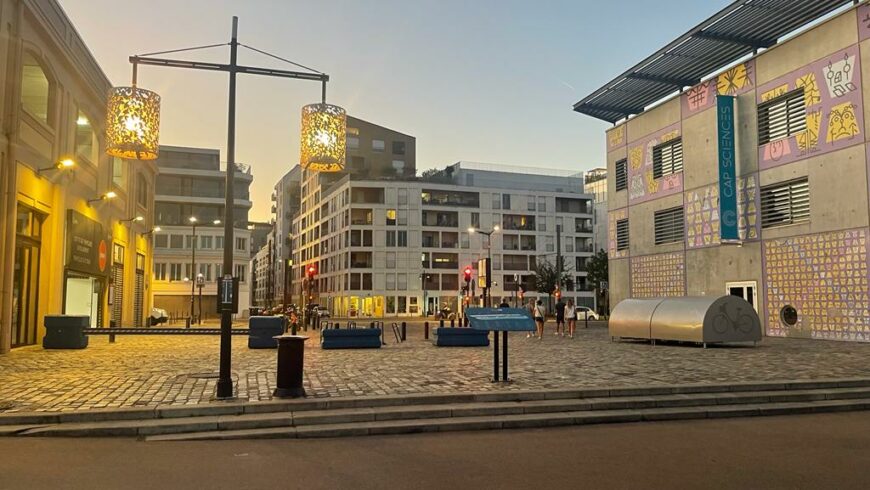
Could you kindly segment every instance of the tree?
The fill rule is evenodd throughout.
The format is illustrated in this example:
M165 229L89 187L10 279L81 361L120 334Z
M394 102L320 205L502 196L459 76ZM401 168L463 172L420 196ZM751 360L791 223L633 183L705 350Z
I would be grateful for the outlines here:
M537 262L534 282L536 291L540 293L547 292L548 304L552 302L550 300L559 283L563 289L573 289L574 281L570 270L566 265L563 259L561 266L561 271L557 271L556 265L544 259L542 259Z
M608 282L608 257L607 252L601 249L586 262L587 278L591 286L595 289L598 301L597 304L601 306L605 295L602 286L602 282Z

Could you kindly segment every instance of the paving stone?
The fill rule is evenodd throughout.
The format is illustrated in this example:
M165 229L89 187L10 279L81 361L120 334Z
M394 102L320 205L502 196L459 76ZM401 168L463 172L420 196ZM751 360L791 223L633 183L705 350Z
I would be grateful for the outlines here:
M822 378L834 380L837 386L870 387L870 344L766 337L757 348L718 347L705 349L682 345L623 342L612 343L599 322L589 329L579 329L574 340L548 335L541 342L518 338L510 343L510 384L491 384L492 349L465 349L437 348L422 340L422 325L410 321L408 342L388 345L378 350L320 350L316 331L307 349L304 384L308 397L303 403L377 395L389 403L414 404L420 395L428 394L482 401L521 391L534 393L526 397L604 396L611 387L638 390L680 385L680 393L721 391L723 385L738 383L734 390L770 390L769 381L801 391L808 385L783 381L801 379L817 382ZM76 412L115 407L150 408L161 406L191 407L213 403L219 348L218 337L129 336L111 345L105 338L93 337L88 348L80 351L46 351L37 346L20 348L0 357L0 412ZM246 338L234 337L233 378L239 401L285 403L270 400L275 384L276 351L246 349ZM245 408L248 414L271 409L252 405ZM324 405L308 405L312 409L322 409Z

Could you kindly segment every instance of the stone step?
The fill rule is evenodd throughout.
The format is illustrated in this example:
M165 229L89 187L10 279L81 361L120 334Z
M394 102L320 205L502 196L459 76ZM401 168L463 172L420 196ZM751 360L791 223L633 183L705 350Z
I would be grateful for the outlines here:
M214 431L146 436L145 441L180 441L276 438L316 438L459 431L554 427L559 426L716 418L838 412L864 410L870 409L870 401L849 399L803 402L775 403L686 407L607 410L464 417L456 418L436 418L421 420L399 420L329 424L293 427Z
M464 403L507 402L522 402L526 401L631 397L645 396L762 391L788 391L814 389L870 388L870 378L847 378L843 379L750 382L714 384L689 384L670 386L659 386L546 390L520 390L443 394L418 394L288 400L273 400L258 402L225 402L191 405L175 405L75 411L69 412L16 412L0 414L0 426L15 425L44 425L73 422L84 423L107 421L180 418L203 416L212 416L333 410L359 408L423 406Z
M155 419L87 422L74 422L23 426L4 435L80 437L78 436L143 436L187 432L299 427L344 424L360 424L396 420L458 419L463 418L545 414L556 416L563 413L676 408L681 407L707 407L819 401L850 399L870 401L870 388L843 388L834 389L787 390L633 396L476 403L464 403L354 408L232 415L178 417Z

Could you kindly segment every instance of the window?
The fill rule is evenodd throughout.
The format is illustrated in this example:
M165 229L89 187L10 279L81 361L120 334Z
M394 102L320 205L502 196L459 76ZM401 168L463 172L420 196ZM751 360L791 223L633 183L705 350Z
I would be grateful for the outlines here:
M655 244L657 245L682 241L684 234L684 212L682 207L678 207L660 211L654 212Z
M75 138L76 154L84 158L95 165L99 163L99 153L98 144L95 133L92 127L89 119L80 109L77 113L76 126L76 134Z
M539 197L538 200L537 208L538 212L546 212L547 210L546 205L546 201L544 197Z
M358 149L360 141L358 136L348 136L347 139L347 148L350 149Z
M222 251L224 242L224 237L222 236L217 236L216 239L215 248Z
M653 177L657 179L667 175L683 172L683 157L682 142L681 137L677 139L664 143L653 148Z
M495 209L500 209L501 200L500 199L500 194L496 193L493 193L492 197L492 208Z
M398 234L398 246L401 247L408 247L407 231L399 231Z
M395 290L396 288L396 275L394 274L386 274L386 290ZM393 299L390 297L388 297L388 299Z
M527 206L528 211L535 211L536 209L535 196L529 196L527 197L528 201L528 208Z
M762 228L791 224L810 220L810 208L808 182L807 177L797 180L761 187L761 208Z
M408 190L406 189L398 189L398 204L401 205L407 205L408 203Z
M246 281L246 266L244 265L236 264L235 267L235 277L239 278L239 282L241 283L245 283Z
M154 238L155 248L167 248L168 246L168 236L166 235L155 234Z
M397 273L397 289L401 291L403 291L407 290L408 285L407 284L407 274L403 273L399 273L398 275Z
M166 280L167 270L167 263L155 263L154 265L153 276L155 280L162 280L160 281Z
M405 169L406 164L404 160L394 160L396 159L392 160L392 167L396 172L397 173L402 173Z
M125 176L126 172L126 168L127 162L123 159L116 157L112 157L112 181L115 186L122 189L126 188Z
M180 281L182 277L182 269L181 264L177 263L171 263L170 266L170 272L169 281Z
M759 145L764 145L773 141L806 131L806 109L804 99L804 89L800 88L763 103L758 106L758 117Z
M511 196L508 194L503 194L502 197L502 208L506 210L512 209L511 208Z
M139 173L137 176L137 184L136 190L137 204L144 209L148 209L149 199L148 200L149 193L148 182L143 174Z
M240 238L236 238L236 250L239 251L246 251L247 247L247 239L243 237L238 237Z
M471 227L478 229L480 228L480 213L476 212L472 212L470 218L470 223Z
M386 225L396 225L397 223L397 211L394 209L389 209L387 210L386 211Z
M184 248L184 235L170 235L170 239L169 248L180 249Z
M385 142L382 140L373 139L375 140L372 140L372 149L373 151L382 152L385 150Z
M386 232L386 246L389 247L395 247L396 245L396 231L391 230Z
M405 151L406 146L404 141L393 141L392 144L392 153L395 155L405 155Z
M623 159L616 162L615 167L615 181L616 191L627 190L627 159Z
M403 226L407 226L408 224L408 211L406 210L399 210L398 213L398 225Z
M616 250L621 251L628 250L629 246L629 222L627 218L622 220L617 220L616 225Z
M386 255L386 268L393 269L397 268L396 267L396 253L394 252L387 252Z
M199 247L202 249L212 249L213 240L213 236L209 236L203 235L204 236L200 236L200 243Z
M22 59L22 74L21 101L23 109L30 115L44 123L49 125L49 117L51 86L41 66L30 53L24 52Z

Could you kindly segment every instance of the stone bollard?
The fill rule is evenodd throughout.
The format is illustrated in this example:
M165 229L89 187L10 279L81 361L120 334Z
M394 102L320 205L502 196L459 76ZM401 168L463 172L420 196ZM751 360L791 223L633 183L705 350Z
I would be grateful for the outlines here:
M455 319L451 319L450 322L450 328L455 328Z
M424 340L428 340L429 338L429 323L430 322L426 321L424 323Z
M406 341L406 334L407 326L406 322L403 321L401 324L401 339L403 342Z
M277 370L276 388L273 393L273 397L284 398L288 397L293 398L306 396L303 384L304 356L304 342L310 337L287 334L273 337L278 343Z

